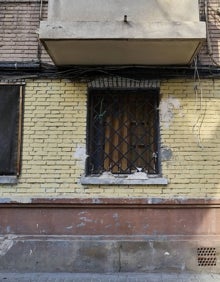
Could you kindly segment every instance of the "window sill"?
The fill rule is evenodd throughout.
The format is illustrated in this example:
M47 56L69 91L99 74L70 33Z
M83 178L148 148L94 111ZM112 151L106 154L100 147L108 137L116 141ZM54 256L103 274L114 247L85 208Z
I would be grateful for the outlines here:
M81 184L84 185L167 185L169 181L165 178L157 176L146 175L144 178L143 173L132 175L134 174L128 175L115 175L106 173L99 176L95 175L96 176L85 176L81 177Z
M15 176L0 176L0 184L6 184L4 185L9 184L17 184L18 180L19 179Z

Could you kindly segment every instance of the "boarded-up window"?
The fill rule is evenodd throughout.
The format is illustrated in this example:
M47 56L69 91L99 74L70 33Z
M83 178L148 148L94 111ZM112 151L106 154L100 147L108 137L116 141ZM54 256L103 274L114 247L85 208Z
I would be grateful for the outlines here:
M22 112L22 86L16 85L0 85L0 175L18 175L20 171L20 161L21 139L21 126L22 118L21 120Z
M158 111L158 92L155 90L118 90L92 89L89 94L89 109L88 120L89 128L88 153L87 174L99 174L105 171L113 173L127 174L137 171L144 171L150 174L159 174L158 153L158 132L159 128Z

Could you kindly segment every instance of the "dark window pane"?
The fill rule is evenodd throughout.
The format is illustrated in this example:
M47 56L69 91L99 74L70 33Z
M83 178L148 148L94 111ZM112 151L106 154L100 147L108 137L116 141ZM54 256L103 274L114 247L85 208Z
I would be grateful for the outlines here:
M20 86L9 86L3 85L5 86L0 86L0 175L16 175L17 171L16 165L18 148L17 145L18 134L19 112L19 106Z

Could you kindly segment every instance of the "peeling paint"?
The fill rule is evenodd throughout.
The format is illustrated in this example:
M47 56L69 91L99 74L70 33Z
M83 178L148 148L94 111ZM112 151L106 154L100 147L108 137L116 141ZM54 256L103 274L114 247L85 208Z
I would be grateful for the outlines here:
M92 220L86 217L80 217L80 221L81 220L85 222L92 222Z
M0 256L4 256L12 247L14 244L14 239L17 237L14 235L8 235L8 236L1 239L0 240Z
M160 118L162 122L164 122L166 128L169 128L171 122L173 118L174 113L173 112L174 109L180 109L180 103L178 99L171 97L169 97L165 100L161 101L160 106Z
M16 203L32 203L32 198L30 197L14 197L10 198L1 198L0 200L0 204L6 204L15 202Z
M97 198L92 198L92 202L95 204L101 203L101 200Z
M0 198L0 203L2 204L6 203L10 203L11 202L11 198Z
M86 226L86 223L82 222L79 224L78 223L76 227L79 228L77 227L82 227Z
M115 219L118 219L119 217L118 213L114 213L112 217Z

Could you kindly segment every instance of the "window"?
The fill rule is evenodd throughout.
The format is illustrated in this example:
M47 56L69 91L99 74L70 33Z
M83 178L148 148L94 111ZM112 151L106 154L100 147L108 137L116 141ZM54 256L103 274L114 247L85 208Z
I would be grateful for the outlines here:
M159 97L157 90L146 90L140 89L134 90L95 89L89 91L88 110L88 144L87 175L100 175L104 172L114 175L125 175L137 172L144 172L150 175L158 175L160 171L158 149L159 130L158 101Z
M21 139L21 135L22 113L22 86L18 85L0 85L0 168L1 184L3 180L2 176L8 177L6 176L18 176L20 172L20 161Z

